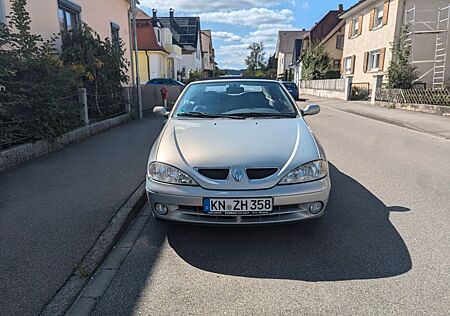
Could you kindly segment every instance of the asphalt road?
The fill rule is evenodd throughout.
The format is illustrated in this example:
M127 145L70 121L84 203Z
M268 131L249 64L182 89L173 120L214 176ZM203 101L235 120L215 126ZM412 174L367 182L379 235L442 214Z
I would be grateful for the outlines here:
M280 226L224 228L174 225L163 224L150 219L113 281L97 305L94 315L114 315L241 314L359 314L448 315L450 303L450 205L450 141L441 138L352 114L325 106L319 116L308 118L312 128L327 151L331 165L332 191L327 213L321 220Z
M161 128L161 121L148 118L141 121L133 121L61 150L27 162L0 173L0 315L36 315L43 309L73 272L117 211L144 179L148 153Z

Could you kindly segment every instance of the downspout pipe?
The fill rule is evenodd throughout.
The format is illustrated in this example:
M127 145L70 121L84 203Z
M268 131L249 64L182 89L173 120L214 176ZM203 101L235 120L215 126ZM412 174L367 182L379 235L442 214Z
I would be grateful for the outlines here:
M150 58L148 54L148 50L145 51L146 54L147 64L148 80L151 80L150 69Z
M139 72L139 62L138 57L139 51L138 53L137 33L136 12L136 0L132 0L132 14L133 32L135 52L136 75L136 81L137 91L139 110L139 119L143 119L143 118L142 95L140 77Z
M135 87L135 73L134 64L135 66L134 59L134 49L132 33L131 14L131 6L130 9L128 11L128 18L129 34L130 54L131 67L132 77L132 87Z

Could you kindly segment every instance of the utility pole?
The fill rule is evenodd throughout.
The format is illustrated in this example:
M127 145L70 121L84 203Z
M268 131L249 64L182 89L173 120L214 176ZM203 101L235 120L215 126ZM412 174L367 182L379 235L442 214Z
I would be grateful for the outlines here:
M136 78L137 92L137 96L139 108L139 119L143 119L142 97L141 85L140 81L139 68L139 62L138 55L139 57L137 38L136 12L136 1L138 0L132 0L132 12L133 28L134 48L135 54Z

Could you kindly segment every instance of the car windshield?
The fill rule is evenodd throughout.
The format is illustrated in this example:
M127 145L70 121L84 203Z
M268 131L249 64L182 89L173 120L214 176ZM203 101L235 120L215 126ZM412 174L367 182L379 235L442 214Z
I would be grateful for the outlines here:
M210 117L238 118L261 117L297 117L297 112L293 103L284 91L278 82L264 81L242 81L236 81L204 82L194 84L188 87L178 103L175 113L176 117Z
M284 86L289 89L296 89L297 87L295 83L290 82L287 82L283 83Z

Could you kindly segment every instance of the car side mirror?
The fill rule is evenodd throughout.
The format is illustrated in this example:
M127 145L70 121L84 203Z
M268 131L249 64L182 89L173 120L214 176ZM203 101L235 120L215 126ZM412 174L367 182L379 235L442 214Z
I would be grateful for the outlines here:
M304 116L313 115L315 115L319 113L320 111L320 106L316 104L310 104L302 111Z
M158 116L167 118L168 117L170 113L165 107L161 106L155 106L153 109L153 113L157 115Z

